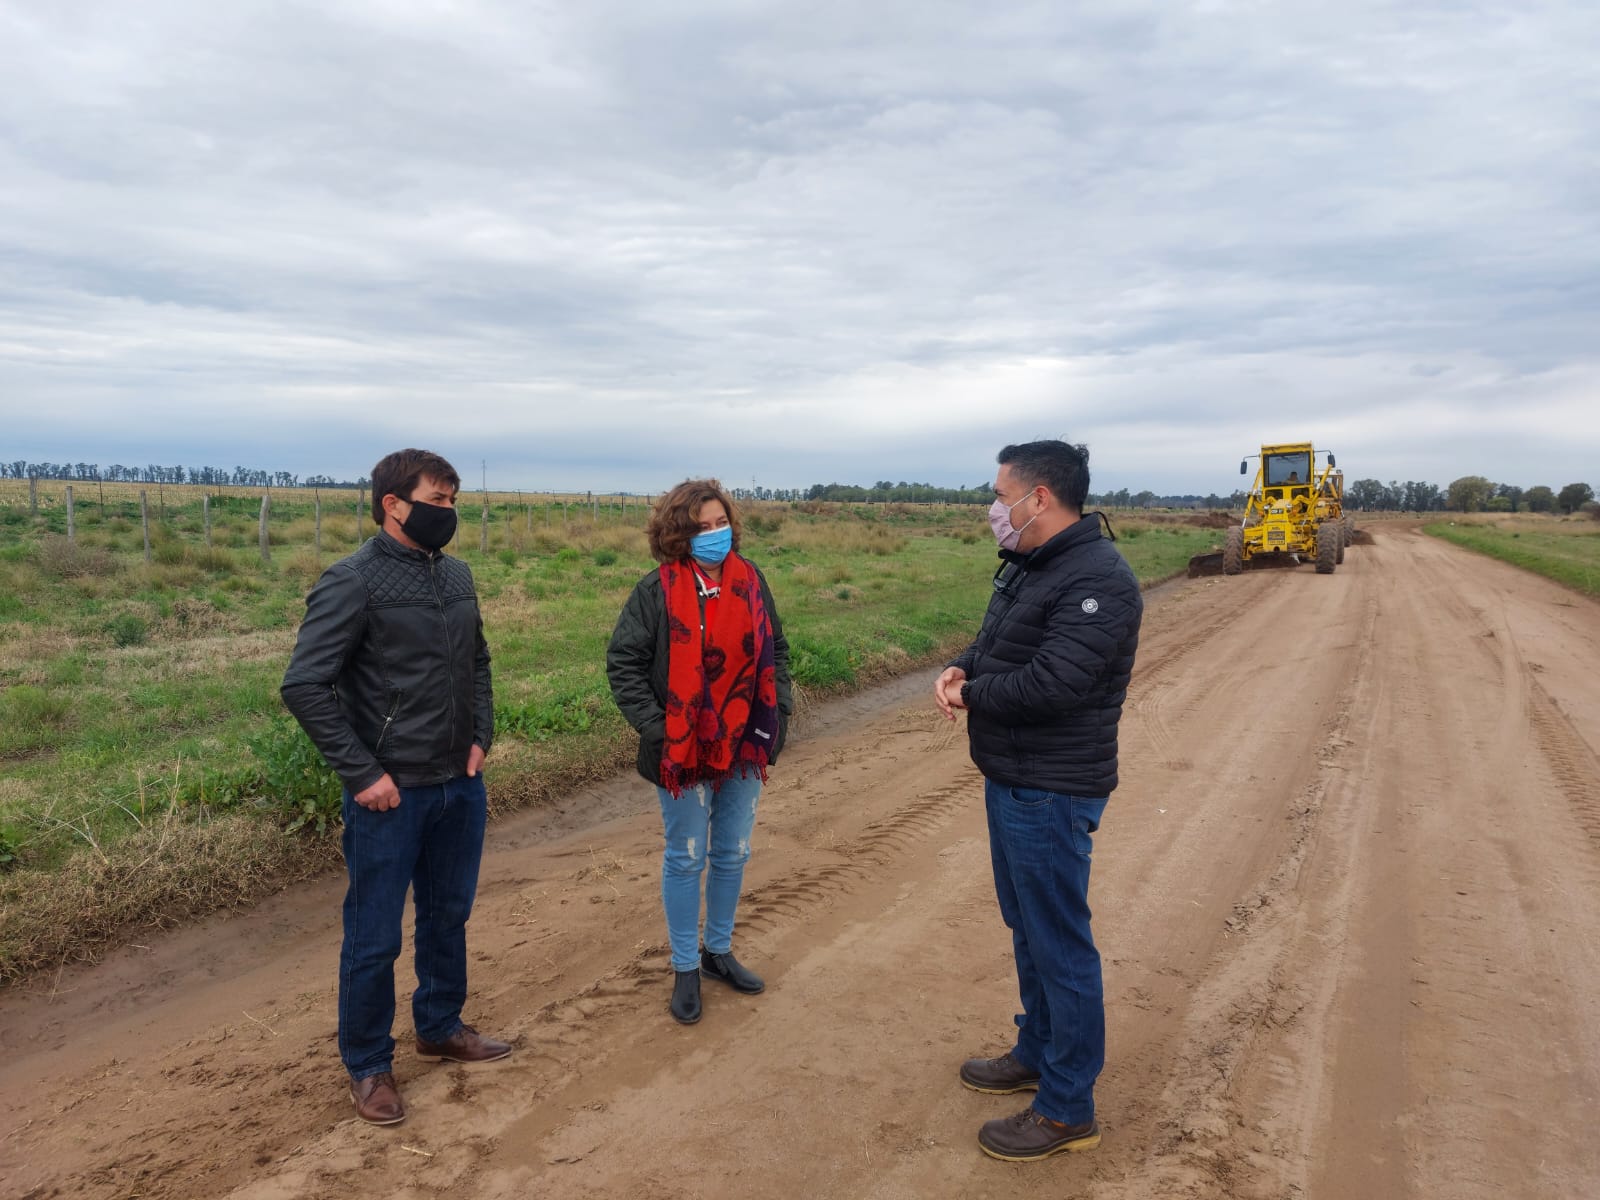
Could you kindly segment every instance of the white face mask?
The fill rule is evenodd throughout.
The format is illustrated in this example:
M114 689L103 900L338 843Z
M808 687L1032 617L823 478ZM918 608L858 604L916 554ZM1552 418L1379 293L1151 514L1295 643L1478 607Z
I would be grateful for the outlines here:
M1002 499L997 498L989 511L989 521L996 540L1003 549L1017 550L1022 532L1037 519L1038 513L1020 528L1013 527L1011 523L1011 511L1029 497L1025 496L1014 504L1007 507Z

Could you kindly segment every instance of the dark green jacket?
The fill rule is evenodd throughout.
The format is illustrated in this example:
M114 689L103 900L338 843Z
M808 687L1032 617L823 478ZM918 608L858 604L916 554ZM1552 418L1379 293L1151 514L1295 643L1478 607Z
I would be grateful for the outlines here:
M658 571L653 570L639 581L619 616L607 652L607 672L614 700L625 718L641 737L636 766L641 776L659 786L659 766L663 749L668 675L669 635L665 601ZM789 714L793 711L792 685L788 665L789 649L768 583L757 567L756 572L773 635L780 732L768 760L775 763L786 741Z

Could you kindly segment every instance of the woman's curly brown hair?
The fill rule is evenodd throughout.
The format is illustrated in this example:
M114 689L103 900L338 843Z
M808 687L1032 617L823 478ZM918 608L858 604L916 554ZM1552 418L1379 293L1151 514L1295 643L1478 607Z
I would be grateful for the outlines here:
M650 550L654 558L661 563L680 561L689 557L691 539L701 531L697 515L703 504L711 500L720 501L727 512L732 532L732 549L737 552L741 542L742 524L733 500L717 479L685 480L662 496L653 509L647 528Z

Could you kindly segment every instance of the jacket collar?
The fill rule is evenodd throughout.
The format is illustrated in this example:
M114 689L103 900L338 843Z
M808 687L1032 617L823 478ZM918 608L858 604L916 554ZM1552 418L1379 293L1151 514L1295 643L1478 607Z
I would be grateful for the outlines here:
M1101 536L1101 522L1098 514L1086 514L1070 526L1031 551L1022 552L1001 548L998 555L1002 560L1019 565L1024 570L1037 570L1053 559L1082 543L1098 540Z
M376 545L377 550L396 558L421 563L429 563L437 553L409 547L400 542L381 527L372 540Z

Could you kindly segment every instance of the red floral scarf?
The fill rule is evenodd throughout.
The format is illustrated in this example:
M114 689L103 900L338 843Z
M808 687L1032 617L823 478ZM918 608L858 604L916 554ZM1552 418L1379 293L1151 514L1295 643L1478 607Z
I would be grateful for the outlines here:
M661 785L676 797L687 786L757 771L763 780L778 731L776 676L771 626L754 566L732 552L724 561L718 602L702 630L702 612L694 570L688 562L665 563L659 569L669 624L669 652L665 739L660 770Z

